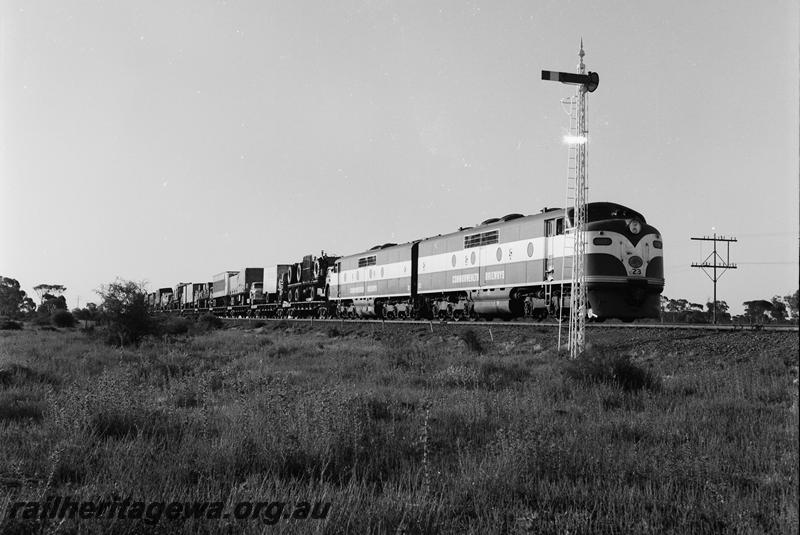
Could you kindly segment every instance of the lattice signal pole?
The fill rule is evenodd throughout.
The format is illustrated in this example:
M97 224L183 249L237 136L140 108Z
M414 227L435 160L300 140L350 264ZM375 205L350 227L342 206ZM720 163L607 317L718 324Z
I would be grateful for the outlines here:
M713 241L713 252L701 263L692 263L691 267L701 268L704 272L713 282L713 299L712 320L713 324L717 324L717 282L728 269L737 269L737 265L730 262L730 242L737 242L737 239L733 237L729 238L722 236L718 236L715 232L713 237L692 237L691 240L704 241ZM724 261L717 251L717 242L723 242L727 244L726 257ZM707 269L713 269L713 275L708 272ZM712 262L708 263L711 258Z
M569 350L571 360L577 358L585 349L586 290L585 285L585 227L586 205L586 144L587 140L586 119L586 93L595 91L599 83L599 75L589 71L587 75L583 59L585 55L581 38L577 74L553 71L542 71L542 79L578 86L576 95L571 103L571 108L577 115L571 125L570 135L564 140L571 145L570 168L568 179L568 197L573 199L572 235L574 241L570 295ZM560 346L560 327L559 329L559 348Z

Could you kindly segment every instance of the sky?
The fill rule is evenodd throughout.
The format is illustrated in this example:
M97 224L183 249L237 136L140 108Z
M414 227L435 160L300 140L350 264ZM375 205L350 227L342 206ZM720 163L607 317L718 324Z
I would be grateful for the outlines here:
M702 303L712 300L712 282L690 263L705 260L711 245L689 238L716 233L737 238L730 257L739 267L724 274L718 285L718 297L740 313L743 301L793 293L798 287L800 47L798 2L690 1L330 1L5 1L0 6L0 275L16 278L29 293L39 282L64 284L69 307L100 300L93 290L118 278L147 282L151 289L188 281L207 281L220 271L295 262L307 254L353 254L385 242L402 242L447 232L509 213L530 214L565 203L568 151L562 140L570 124L559 100L574 94L574 87L541 80L540 70L575 71L582 38L587 69L599 73L600 85L587 99L589 201L613 201L640 211L663 234L667 296Z

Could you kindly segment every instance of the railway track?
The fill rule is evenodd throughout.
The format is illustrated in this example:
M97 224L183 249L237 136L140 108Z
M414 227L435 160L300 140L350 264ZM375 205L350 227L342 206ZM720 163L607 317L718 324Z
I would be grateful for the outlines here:
M551 321L534 322L526 321L468 321L410 320L393 320L335 319L301 318L241 318L220 318L226 321L264 322L315 323L344 324L390 324L413 325L447 325L470 326L534 327L559 328L559 323ZM634 323L586 323L586 329L649 329L682 330L727 331L779 331L798 332L800 328L796 325L743 325L723 324L719 325L699 324ZM563 327L568 330L566 322Z

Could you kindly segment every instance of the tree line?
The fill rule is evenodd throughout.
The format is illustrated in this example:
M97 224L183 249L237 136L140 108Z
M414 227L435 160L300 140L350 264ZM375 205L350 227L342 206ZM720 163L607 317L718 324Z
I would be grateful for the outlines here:
M101 304L89 302L83 307L69 311L63 294L66 290L65 286L58 284L39 284L33 288L39 299L39 305L20 287L18 280L0 275L0 317L6 320L29 321L41 325L52 323L62 327L75 326L77 320L94 323L99 322L107 323L110 318L115 318L121 314L137 313L138 321L147 316L145 301L146 290L143 284L127 281L117 281L107 285L102 285L97 291Z
M26 320L33 321L39 324L48 324L53 323L59 326L67 327L75 325L75 318L68 310L66 299L63 295L67 288L63 285L42 283L37 285L33 288L39 298L39 305L20 287L18 280L8 277L0 276L0 316L6 320Z
M158 317L151 316L146 305L146 288L144 283L120 280L101 286L96 292L100 298L100 305L90 302L82 308L75 308L69 312L63 293L67 289L63 285L51 284L41 284L34 287L40 301L38 306L21 288L17 279L0 276L0 329L22 329L21 321L28 321L41 326L51 324L57 327L75 327L78 319L84 322L83 328L93 331L98 324L107 343L120 346L135 344L147 335L158 335L183 334L192 329L201 332L221 327L221 320L210 315L201 316L194 324L185 318L164 316Z
M800 289L791 294L783 296L776 295L769 299L752 300L743 302L744 310L742 314L733 316L729 311L729 305L724 301L708 302L704 304L690 302L685 299L671 299L666 296L661 295L661 321L669 323L711 323L716 310L716 323L755 324L782 323L798 323L798 300Z

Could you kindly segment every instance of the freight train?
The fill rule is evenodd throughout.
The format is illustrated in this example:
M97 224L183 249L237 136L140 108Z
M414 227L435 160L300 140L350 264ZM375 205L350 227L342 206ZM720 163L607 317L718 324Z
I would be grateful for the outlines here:
M171 311L183 314L211 313L230 317L311 317L462 320L482 318L563 317L570 303L573 236L571 227L572 209L546 208L534 215L511 214L453 232L399 244L388 243L348 256L307 255L299 263L221 272L209 282L179 284L174 288L163 288L147 295L147 304L153 311ZM586 205L585 272L589 317L601 321L612 317L626 321L659 317L660 296L664 285L662 235L638 212L616 203L598 202Z

